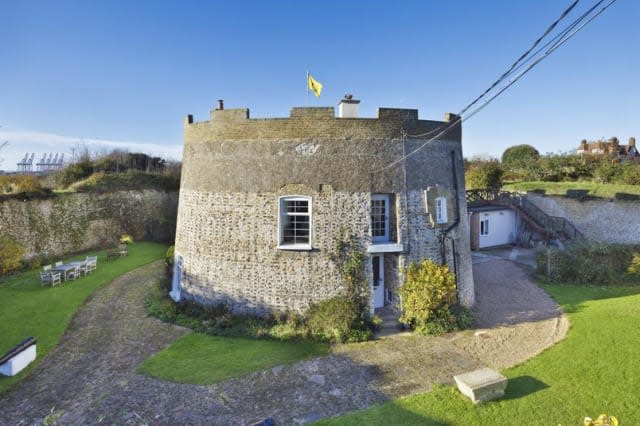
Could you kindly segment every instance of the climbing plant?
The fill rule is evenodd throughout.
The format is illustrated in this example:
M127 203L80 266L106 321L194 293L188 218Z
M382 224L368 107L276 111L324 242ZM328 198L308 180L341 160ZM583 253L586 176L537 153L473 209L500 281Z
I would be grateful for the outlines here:
M321 302L311 307L307 315L307 323L312 335L326 340L342 342L349 341L361 341L366 340L371 336L372 330L371 321L369 317L369 289L364 267L365 255L359 247L355 238L351 236L344 238L340 238L335 247L332 259L340 270L344 281L344 290L342 294Z

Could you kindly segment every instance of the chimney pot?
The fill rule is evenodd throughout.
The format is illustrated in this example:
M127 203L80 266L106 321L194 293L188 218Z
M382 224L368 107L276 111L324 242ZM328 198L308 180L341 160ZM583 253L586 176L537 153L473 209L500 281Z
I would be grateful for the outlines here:
M359 105L360 101L353 99L353 94L346 94L343 99L339 101L338 116L340 118L358 118L358 113Z

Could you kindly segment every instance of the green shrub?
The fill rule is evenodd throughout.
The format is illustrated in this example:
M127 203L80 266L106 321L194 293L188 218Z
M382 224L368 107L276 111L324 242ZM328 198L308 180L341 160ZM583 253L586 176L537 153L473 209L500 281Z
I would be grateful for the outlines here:
M622 164L621 168L622 168L619 179L618 179L617 183L632 185L640 185L640 165L632 162L629 162Z
M170 191L179 189L180 180L179 176L160 173L150 173L134 170L129 170L123 173L94 173L81 180L75 182L71 187L77 191L84 192L109 192L121 190L134 190L153 189Z
M371 336L371 329L360 311L360 306L353 300L345 296L337 296L321 302L311 307L307 314L307 322L311 335L321 340L325 340L335 342L350 342L366 340Z
M6 176L2 175L0 178L0 194L5 195L27 195L30 197L48 194L43 188L38 177L31 175L14 175Z
M483 159L477 158L465 162L465 185L466 189L488 189L497 190L501 188L503 176L503 170L497 159Z
M174 263L175 251L175 246L171 245L167 250L165 256L165 262L167 266L172 267Z
M640 278L640 253L636 252L637 253L633 253L632 259L630 264L627 270L628 274L636 278Z
M470 311L457 305L455 277L446 265L440 266L429 260L424 260L419 263L411 263L406 270L405 281L399 290L402 301L402 313L400 321L405 323L418 332L425 334L440 334L457 329L470 323Z
M636 245L610 244L586 241L574 243L563 250L556 248L541 249L536 252L537 271L551 282L579 284L619 285L628 283L629 278L634 277L627 272L633 260L633 255L640 247Z
M120 235L119 239L119 243L128 245L133 243L134 241L132 236L128 234L125 233L125 234Z
M74 183L86 178L92 175L93 171L93 165L88 155L83 156L81 160L66 167L64 170L62 178L62 183L66 188Z
M20 244L10 237L8 236L2 236L0 239L0 274L4 274L22 269L22 261L26 251L25 247Z

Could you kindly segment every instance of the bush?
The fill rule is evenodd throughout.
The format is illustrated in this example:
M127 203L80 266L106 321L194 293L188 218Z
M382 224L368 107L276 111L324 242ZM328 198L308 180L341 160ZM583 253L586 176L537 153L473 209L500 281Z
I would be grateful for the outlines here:
M133 243L134 241L132 236L128 234L122 234L119 238L119 243L128 245Z
M585 241L575 243L562 250L555 248L541 249L536 252L536 260L538 273L542 274L551 282L578 284L621 285L628 283L630 278L635 277L629 271L630 265L633 265L634 253L639 250L640 246L619 244L609 244Z
M470 325L471 319L469 310L458 305L456 299L456 290L455 277L446 265L440 266L429 260L425 260L418 264L413 263L407 268L405 281L399 290L402 300L402 313L400 321L405 323L418 332L425 334L441 334Z
M40 183L38 177L30 175L12 175L10 176L0 176L0 194L7 195L23 194L34 195L40 195L45 193Z
M321 340L325 340L335 342L352 342L356 341L367 340L371 334L371 330L361 314L359 305L352 300L345 296L337 296L312 306L307 313L307 324L312 336Z
M22 261L26 251L25 247L16 242L15 240L8 236L2 236L0 239L0 274L4 274L22 269Z
M465 163L465 185L466 189L491 189L496 190L500 189L502 185L503 169L497 160L491 158L486 160L478 159L473 159Z
M633 253L632 260L627 270L627 273L636 278L640 278L640 253L636 252L637 253Z
M93 171L93 165L88 155L84 155L79 162L77 162L68 166L64 169L62 180L62 184L67 187L74 183L86 178L92 175Z
M134 190L153 189L170 191L179 189L180 181L179 176L157 173L150 173L134 170L129 170L123 173L94 173L84 179L78 181L73 184L71 188L81 192L108 192L122 190Z
M165 262L167 266L172 267L174 263L175 251L175 246L171 245L167 250L165 254Z
M501 159L503 169L507 172L507 179L524 179L529 180L536 177L531 174L533 170L537 169L537 162L540 156L539 152L533 146L525 144L508 147L504 152Z

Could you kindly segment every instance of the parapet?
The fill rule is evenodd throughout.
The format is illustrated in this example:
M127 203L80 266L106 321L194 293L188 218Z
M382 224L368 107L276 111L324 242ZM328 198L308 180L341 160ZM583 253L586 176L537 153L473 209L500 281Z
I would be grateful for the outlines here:
M376 118L348 117L338 117L334 107L293 107L290 111L289 117L279 118L250 118L250 112L248 108L222 109L220 103L218 107L210 112L210 120L195 123L191 114L184 119L185 131L185 143L230 140L302 139L311 138L368 139L400 139L407 135L423 135L434 131L449 130L439 139L461 142L461 126L457 115L449 113L445 114L445 121L419 120L417 109L388 108L378 108Z

